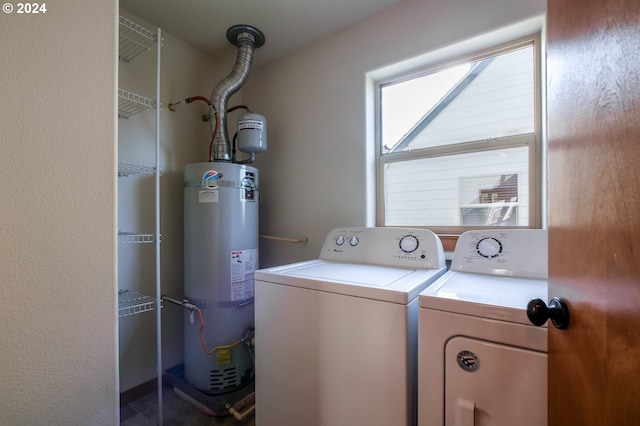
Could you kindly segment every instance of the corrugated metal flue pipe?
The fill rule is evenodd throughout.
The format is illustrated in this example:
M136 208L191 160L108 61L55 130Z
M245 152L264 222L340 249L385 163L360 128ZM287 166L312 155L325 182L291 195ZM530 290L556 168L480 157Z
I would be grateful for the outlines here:
M214 141L213 161L231 161L230 144L227 127L227 106L229 98L243 85L247 78L250 67L252 63L254 49L262 46L265 40L263 34L256 28L246 25L236 25L229 28L226 34L227 38L230 42L238 47L237 57L236 62L230 74L220 81L216 87L212 90L211 100L217 114L212 121L212 130L215 131L216 124L218 126Z

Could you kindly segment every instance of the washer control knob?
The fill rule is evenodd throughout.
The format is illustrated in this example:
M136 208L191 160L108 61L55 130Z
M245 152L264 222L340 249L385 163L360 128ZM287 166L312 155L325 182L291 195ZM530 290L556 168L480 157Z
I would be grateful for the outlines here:
M350 245L355 247L356 246L358 245L359 241L358 237L357 236L353 236L350 240Z
M476 250L479 255L483 257L491 259L496 257L502 253L503 249L502 243L498 239L491 237L488 237L480 239L476 245Z
M336 240L336 245L340 246L344 244L345 240L344 236L338 236Z
M418 247L419 245L419 241L417 237L409 234L401 238L399 245L401 250L406 253L411 253L415 251Z

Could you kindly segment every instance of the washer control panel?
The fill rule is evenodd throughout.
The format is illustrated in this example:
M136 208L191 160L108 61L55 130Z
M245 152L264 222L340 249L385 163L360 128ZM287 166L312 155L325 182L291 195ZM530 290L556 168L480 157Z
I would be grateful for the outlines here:
M340 228L332 230L327 236L320 253L320 259L348 262L419 268L439 268L445 266L445 260L441 242L438 236L431 231L423 229L405 228L370 227L361 227L359 228Z
M489 230L467 231L459 237L453 256L451 270L455 271L535 278L547 278L548 259L547 238L547 231L534 229L509 229L507 230Z

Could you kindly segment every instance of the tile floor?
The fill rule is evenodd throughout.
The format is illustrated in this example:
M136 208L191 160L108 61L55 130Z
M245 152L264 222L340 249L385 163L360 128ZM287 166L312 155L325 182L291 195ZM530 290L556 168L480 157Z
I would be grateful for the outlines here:
M177 396L174 392L172 386L165 384L163 388L163 422L164 426L202 426L206 425L221 426L255 426L255 418L253 414L249 415L241 421L236 420L233 416L218 417L214 417L199 411L196 407ZM120 426L152 426L158 424L157 396L157 392L155 391L124 406L120 406Z

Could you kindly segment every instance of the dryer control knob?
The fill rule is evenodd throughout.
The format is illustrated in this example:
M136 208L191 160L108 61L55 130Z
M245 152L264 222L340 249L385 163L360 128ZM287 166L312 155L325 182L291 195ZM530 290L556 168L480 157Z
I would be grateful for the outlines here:
M344 236L338 236L336 240L336 245L340 246L344 244L345 240Z
M359 240L357 236L353 236L350 240L350 245L353 246L357 246L359 242Z

